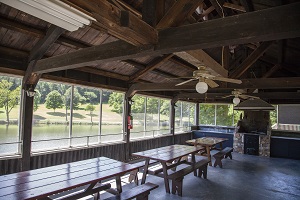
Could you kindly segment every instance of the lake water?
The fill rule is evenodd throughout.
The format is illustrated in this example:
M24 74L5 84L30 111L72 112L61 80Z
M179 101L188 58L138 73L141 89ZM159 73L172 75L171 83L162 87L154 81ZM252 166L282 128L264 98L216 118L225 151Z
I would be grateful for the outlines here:
M75 138L69 139L69 126L63 125L52 125L47 125L33 126L32 143L32 151L36 151L48 149L55 149L66 148L72 146L83 146L88 144L90 145L112 141L122 141L123 137L122 130L122 125L102 125L101 137L99 134L99 125L73 125L72 137L79 137L81 138ZM0 125L0 143L16 142L19 140L18 127L17 125ZM131 131L131 138L136 138L146 136L152 136L158 134L158 132L159 131L155 131L143 132L145 128L141 125L134 125L134 127ZM0 154L7 154L16 153L18 150L18 144L7 144L5 145L0 145ZM146 130L157 130L157 126L148 126ZM40 141L36 142L34 141L41 140L57 139L60 138L65 138L67 139L44 141ZM171 132L168 130L161 130L159 133L167 133ZM82 136L94 136L92 137L81 137Z

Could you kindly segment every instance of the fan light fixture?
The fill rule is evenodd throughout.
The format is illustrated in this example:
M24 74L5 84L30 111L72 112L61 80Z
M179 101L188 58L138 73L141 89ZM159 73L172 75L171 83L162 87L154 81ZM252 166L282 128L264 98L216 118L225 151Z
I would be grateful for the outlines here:
M236 97L234 98L233 99L233 104L238 105L240 102L240 98Z
M73 31L77 30L85 25L88 25L92 22L90 21L95 19L86 14L63 2L58 0L0 0L3 3L29 14L46 21L57 26L65 29L69 31Z
M196 91L201 94L202 94L206 93L208 89L208 85L204 82L199 81L196 85Z

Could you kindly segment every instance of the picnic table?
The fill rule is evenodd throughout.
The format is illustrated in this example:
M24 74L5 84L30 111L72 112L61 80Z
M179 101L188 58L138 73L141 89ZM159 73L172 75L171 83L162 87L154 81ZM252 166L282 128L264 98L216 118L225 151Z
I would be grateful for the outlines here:
M212 166L211 159L211 149L215 147L218 143L220 146L220 150L222 150L222 144L223 142L229 140L226 138L208 137L204 137L195 139L189 140L187 140L186 143L196 146L202 145L201 146L205 147L207 156L210 162L209 163L210 166Z
M75 199L94 194L98 195L101 190L111 189L109 185L102 185L98 183L109 178L116 178L117 189L116 194L121 193L122 192L121 179L120 177L126 173L138 168L137 166L104 157L95 158L59 165L27 171L6 175L0 176L0 199L11 200L34 199L50 199L49 196L55 194L76 188L82 186L86 186L83 192L77 193L73 196L66 198L69 199Z
M145 164L143 172L143 175L141 183L144 184L146 180L147 173L158 176L164 178L165 188L167 193L170 193L169 181L167 180L175 176L173 176L168 174L168 169L171 169L181 164L187 164L191 167L187 167L188 171L182 171L182 176L184 176L189 173L193 171L196 176L196 169L202 166L202 164L207 167L208 160L205 164L205 160L203 163L199 162L198 166L195 158L195 154L201 149L197 146L179 145L170 145L172 146L167 146L148 150L139 152L133 153L134 156L142 157L145 158ZM149 169L149 164L150 160L160 161L162 168L157 170L152 173ZM189 154L191 154L191 158L189 162L186 159ZM181 190L179 194L181 197ZM182 178L181 179L181 185L182 183ZM174 193L173 190L172 188L172 193Z

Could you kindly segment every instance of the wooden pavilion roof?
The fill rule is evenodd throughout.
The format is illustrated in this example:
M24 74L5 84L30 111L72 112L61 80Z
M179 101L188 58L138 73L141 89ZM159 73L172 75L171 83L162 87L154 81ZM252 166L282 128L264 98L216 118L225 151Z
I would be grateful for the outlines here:
M104 1L95 0L61 0L96 19L89 25L72 32L68 31L0 2L0 72L25 76L24 87L36 84L40 78L95 87L125 91L129 97L136 93L142 93L201 102L231 102L231 99L225 99L220 97L231 94L232 89L243 89L246 94L257 96L271 103L300 103L300 22L300 3L295 0L280 1L258 0L111 0ZM198 94L195 90L196 81L179 86L174 85L187 79L173 79L182 77L191 76L199 64L204 64L212 74L229 78L242 79L242 85L216 81L220 87L209 88L207 94Z

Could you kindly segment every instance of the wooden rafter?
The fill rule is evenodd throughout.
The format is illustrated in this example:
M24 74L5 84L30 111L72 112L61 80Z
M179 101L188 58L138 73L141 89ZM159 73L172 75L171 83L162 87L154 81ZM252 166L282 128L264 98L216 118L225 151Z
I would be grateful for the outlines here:
M99 69L92 67L81 67L83 68L79 68L75 69L76 71L87 72L87 73L99 75L107 77L114 78L122 80L127 81L129 80L129 76L121 75L123 74L118 74L114 72L110 72L105 70Z
M246 9L242 6L231 3L225 2L223 5L223 7L229 8L234 10L242 12L246 12Z
M246 12L250 12L254 11L253 4L252 5L252 0L240 0L241 5L243 6Z
M238 66L234 72L229 76L232 78L239 78L250 68L252 64L256 62L263 54L272 44L274 42L270 41L266 41L268 42L264 42L258 47L242 62L240 66Z
M139 71L131 76L130 75L130 80L128 81L132 82L136 81L144 76L145 76L145 74L151 71L161 65L174 55L170 54L169 54L164 56L163 56L159 58L154 59L149 65L147 65L145 69Z
M178 26L182 24L186 18L192 14L203 0L177 0L173 5L159 22L156 26L157 29L161 29L166 28L172 26Z
M104 62L130 59L148 55L155 56L188 50L201 49L247 43L282 39L289 38L300 37L300 25L299 21L300 15L299 11L300 7L300 3L295 3L254 12L246 13L239 15L214 20L210 20L204 23L198 23L180 27L163 29L159 33L159 43L154 47L150 45L137 47L121 41L114 42L98 46L90 47L73 52L58 56L41 60L37 62L37 67L36 72L48 72L81 67ZM288 18L283 18L280 16L291 16ZM219 31L215 32L217 26ZM205 34L202 33L205 29ZM252 23L246 23L250 21Z
M96 22L92 22L102 29L109 33L118 38L134 45L149 44L157 44L157 31L152 27L135 15L128 11L122 10L107 1L96 1L74 0L67 0L70 2L82 8L83 9L96 19Z
M282 68L280 64L276 64L278 65L275 65L261 77L264 78L268 78L272 76L272 74L273 74L277 71Z
M210 0L211 4L212 4L219 15L219 16L223 17L227 16L227 13L223 6L224 2L224 0Z
M30 52L28 60L30 63L25 73L25 75L23 79L23 89L28 83L28 85L32 85L34 88L37 83L41 75L41 74L32 73L36 65L36 61L42 58L43 56L47 51L54 43L60 36L65 30L64 28L58 27L54 25L51 25L48 30L44 38L40 39L35 45Z
M263 10L236 15L220 19L210 20L205 23L199 23L173 28L169 28L159 31L159 44L156 49L161 50L168 48L169 53L171 49L175 52L195 49L202 49L216 47L249 43L282 39L299 37L300 25L299 21L300 15L299 11L300 7L300 2L286 5L279 6ZM289 18L284 18L281 16L289 16ZM216 27L219 30L216 32Z

